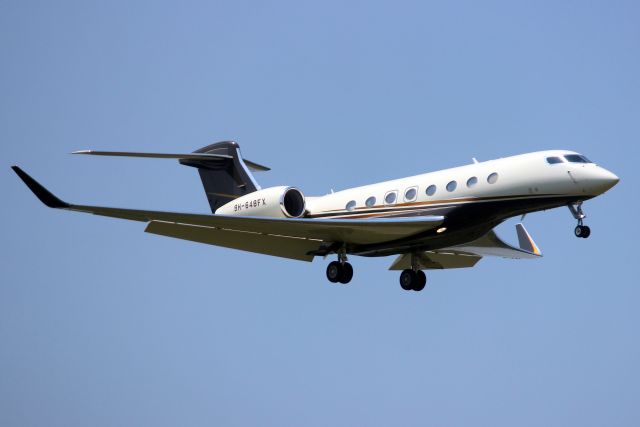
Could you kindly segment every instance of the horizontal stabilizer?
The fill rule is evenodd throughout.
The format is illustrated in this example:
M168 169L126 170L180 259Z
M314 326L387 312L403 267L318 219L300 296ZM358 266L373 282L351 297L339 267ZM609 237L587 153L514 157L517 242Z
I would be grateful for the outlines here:
M201 160L205 161L233 159L233 156L224 154L192 153L176 154L178 153L158 153L136 152L107 151L85 150L80 150L70 153L73 154L94 155L101 156L139 157L144 158L158 158L167 159L190 160ZM253 171L269 171L270 168L245 159L243 159L244 163Z

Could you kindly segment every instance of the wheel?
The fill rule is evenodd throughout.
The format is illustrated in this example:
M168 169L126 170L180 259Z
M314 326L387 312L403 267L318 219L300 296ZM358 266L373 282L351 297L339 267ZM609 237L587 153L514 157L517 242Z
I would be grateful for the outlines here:
M579 225L575 227L574 232L575 236L580 238L583 237L584 231L584 227L581 225Z
M345 262L345 263L341 265L341 273L338 281L341 283L346 284L350 282L353 276L353 268L351 264L347 262Z
M590 227L586 226L583 226L583 233L581 237L584 238L588 238L590 235L591 234Z
M326 275L328 280L333 283L337 283L340 279L340 277L342 273L342 265L337 261L333 261L328 264L326 271Z
M413 270L409 269L404 269L406 270L403 270L400 276L400 281L401 287L405 290L412 290L416 281L416 274Z
M413 287L414 292L415 291L420 291L424 289L426 285L427 279L427 278L425 274L422 270L418 270L415 274L416 274L416 282Z

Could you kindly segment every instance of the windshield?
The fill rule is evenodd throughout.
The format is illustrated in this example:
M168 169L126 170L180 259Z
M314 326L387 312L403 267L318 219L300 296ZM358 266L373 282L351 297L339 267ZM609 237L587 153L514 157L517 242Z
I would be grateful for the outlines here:
M568 161L572 163L592 163L591 161L584 156L576 154L571 154L569 155L565 155L564 158Z
M559 157L547 157L546 159L549 164L554 164L563 163L563 160Z

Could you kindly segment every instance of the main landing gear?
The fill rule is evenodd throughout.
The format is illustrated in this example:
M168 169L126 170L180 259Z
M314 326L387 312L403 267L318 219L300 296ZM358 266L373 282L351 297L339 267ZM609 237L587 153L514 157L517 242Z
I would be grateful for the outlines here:
M345 251L338 252L338 261L334 261L328 264L326 274L328 280L333 283L341 283L346 284L350 282L353 276L353 268L350 263L348 263Z
M411 290L416 291L420 291L425 288L427 279L425 273L421 270L414 271L413 269L406 269L401 272L400 278L400 284L403 289L409 291Z
M574 232L575 236L581 238L588 238L591 233L590 227L583 225L583 220L586 216L582 209L582 202L576 202L578 203L568 205L569 209L574 217L578 222L577 226L575 227Z
M425 288L427 279L425 273L418 268L418 261L416 255L412 254L411 258L411 262L412 268L403 270L400 276L400 284L403 290L411 291L409 290L417 291L421 291Z

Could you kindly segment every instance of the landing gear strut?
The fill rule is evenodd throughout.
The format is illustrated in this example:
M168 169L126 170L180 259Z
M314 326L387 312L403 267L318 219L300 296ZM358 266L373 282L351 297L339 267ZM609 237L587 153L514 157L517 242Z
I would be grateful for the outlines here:
M578 203L568 205L569 209L574 217L578 222L577 226L575 227L574 232L575 236L581 238L588 238L591 233L590 227L583 225L583 220L586 216L582 209L582 202L576 202Z
M353 276L353 267L347 261L346 251L342 248L338 253L338 261L333 261L327 265L326 275L328 280L333 283L341 283L346 284L350 282Z
M409 291L409 290L420 291L425 288L427 279L425 273L421 270L418 269L418 264L416 254L412 254L411 259L412 268L403 270L400 276L400 284L403 289Z

